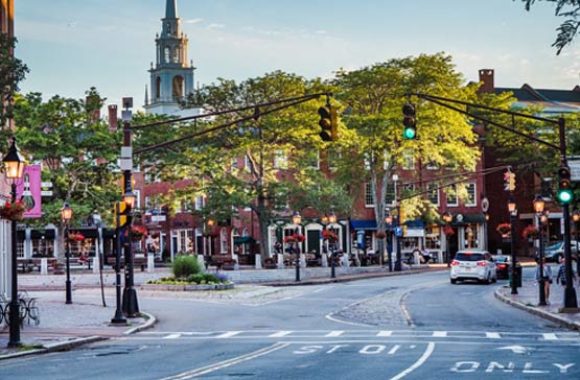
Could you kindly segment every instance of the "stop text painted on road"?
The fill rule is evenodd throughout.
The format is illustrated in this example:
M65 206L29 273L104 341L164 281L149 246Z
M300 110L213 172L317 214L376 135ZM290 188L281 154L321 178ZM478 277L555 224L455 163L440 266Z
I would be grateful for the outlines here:
M298 349L293 351L294 354L299 355L303 355L319 353L332 354L340 350L353 347L353 345L347 344L335 344L331 345L309 345L303 346ZM383 353L389 355L393 355L398 352L401 347L399 344L390 345L374 344L368 344L370 345L357 346L358 353L364 355L375 355ZM404 348L414 349L417 345L410 345Z

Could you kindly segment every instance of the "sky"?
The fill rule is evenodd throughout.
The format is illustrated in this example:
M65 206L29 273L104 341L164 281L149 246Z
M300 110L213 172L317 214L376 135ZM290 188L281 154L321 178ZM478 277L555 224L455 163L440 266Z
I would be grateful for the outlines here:
M572 90L580 81L580 37L558 56L552 45L562 18L554 16L554 6L548 3L537 2L530 12L525 12L523 1L497 0L177 0L183 31L189 36L189 55L196 67L195 82L200 85L209 84L220 78L242 80L278 70L295 73L308 78L331 78L339 68L352 70L396 58L441 52L451 55L458 71L462 73L466 81L478 81L478 69L494 69L496 87L521 87L525 82L536 88ZM15 54L29 66L30 72L20 88L24 92L41 92L45 98L56 95L81 99L92 85L107 99L107 104L119 104L122 97L134 96L136 106L142 105L151 62L155 59L155 35L161 31L161 19L165 13L165 0L15 0L15 32L19 42Z

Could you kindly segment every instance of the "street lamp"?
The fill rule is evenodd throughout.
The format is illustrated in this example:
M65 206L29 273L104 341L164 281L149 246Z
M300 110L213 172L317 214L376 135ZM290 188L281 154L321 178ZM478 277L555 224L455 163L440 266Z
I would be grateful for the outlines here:
M517 276L516 267L515 237L515 224L517 212L516 205L514 198L510 196L508 203L508 209L510 216L511 240L511 259L512 263L511 274L511 294L518 294L516 276Z
M394 233L392 226L393 228L393 216L390 211L390 210L387 209L385 218L385 222L390 233L391 237L391 250L387 249L389 266L389 272L393 272L392 257L393 232Z
M18 294L17 263L17 232L16 234L17 223L15 219L12 219L11 224L11 278L11 292L10 311L9 316L10 326L8 347L17 347L21 345L20 336L20 316ZM16 193L17 181L22 178L25 162L24 158L20 154L16 144L16 139L12 138L11 144L7 153L3 159L5 173L5 177L11 182L11 198L13 205L16 201Z
M66 260L66 283L65 281L66 289L66 304L72 304L72 293L70 277L70 249L69 228L69 224L72 217L73 213L72 209L66 201L61 209L61 219L65 227L64 232L65 244L66 254L65 252Z
M127 317L132 318L137 317L139 313L139 308L138 304L137 293L134 287L134 260L132 250L132 238L131 234L132 222L132 211L136 203L136 195L132 192L130 179L128 182L126 177L126 190L122 197L122 201L126 206L127 215L126 232L126 240L124 245L125 261L125 286L123 290L123 303L122 305L123 311Z
M295 261L296 277L296 282L300 282L300 256L298 246L299 242L297 240L297 236L296 237L296 241L294 242L295 246L295 253L296 257ZM299 227L302 221L302 218L299 212L295 211L292 216L292 223ZM299 230L297 226L295 235L297 235Z
M447 265L447 267L450 267L451 256L450 254L449 247L449 243L447 237L446 231L445 230L443 234L445 237L445 253ZM443 213L442 218L445 223L446 227L449 227L450 223L451 223L453 218L451 214L451 213L447 211Z
M539 270L539 280L538 284L539 288L539 306L546 306L545 289L544 270L543 264L544 254L543 239L542 235L543 231L541 217L544 211L545 203L543 199L540 195L537 195L533 202L533 206L536 216L538 227L539 235L538 233L539 241L539 256L538 260Z
M121 291L121 277L120 273L121 251L121 237L122 229L120 225L121 223L121 210L126 208L122 201L118 202L115 202L115 274L116 279L115 283L116 297L116 307L115 314L111 321L111 324L116 325L122 325L127 323L127 321L124 317L122 312Z

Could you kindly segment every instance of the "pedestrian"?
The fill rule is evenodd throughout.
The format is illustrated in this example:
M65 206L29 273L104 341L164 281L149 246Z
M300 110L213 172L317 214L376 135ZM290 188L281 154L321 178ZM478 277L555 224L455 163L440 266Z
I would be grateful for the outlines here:
M566 260L564 257L561 261L559 268L557 273L556 282L557 283L564 287L566 286L566 271L565 266ZM573 270L572 271L572 283L574 283L575 277Z
M545 265L546 261L544 257L541 262L541 264L539 261L536 271L535 277L538 282L540 281L540 268L542 268L544 285L544 291L546 303L549 304L550 286L552 282L552 272L550 266Z

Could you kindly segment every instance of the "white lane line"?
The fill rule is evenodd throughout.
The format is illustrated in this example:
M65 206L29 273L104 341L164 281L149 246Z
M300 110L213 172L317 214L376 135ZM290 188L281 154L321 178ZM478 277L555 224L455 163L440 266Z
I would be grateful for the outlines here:
M168 335L164 337L162 338L164 339L176 339L181 337L181 333L176 333Z
M215 337L215 339L223 339L232 337L237 335L243 332L241 331L229 331Z
M435 347L435 343L431 342L429 342L426 350L420 358L410 367L406 369L394 377L389 380L399 380L403 378L413 371L418 368L426 362L433 352Z
M380 331L375 335L378 337L390 337L392 335L393 331Z
M447 332L445 331L433 331L432 337L447 337Z
M499 333L495 332L486 332L486 338L493 339L501 339L501 335Z
M268 335L268 337L273 338L285 337L285 336L289 335L294 331L281 331Z
M200 376L247 361L266 355L284 348L290 345L290 343L282 343L278 342L268 347L263 348L248 354L243 355L219 362L203 367L161 379L162 380L185 380Z
M392 355L396 353L400 347L400 345L395 345L392 349L388 351L388 355Z
M339 337L344 334L344 331L332 331L325 335L325 337Z
M544 333L543 336L544 340L558 340L558 337L553 333Z
M339 319L333 316L334 313L330 313L325 316L326 320L327 319L334 322L344 324L356 326L367 327L377 327L372 325L361 323L346 321Z

